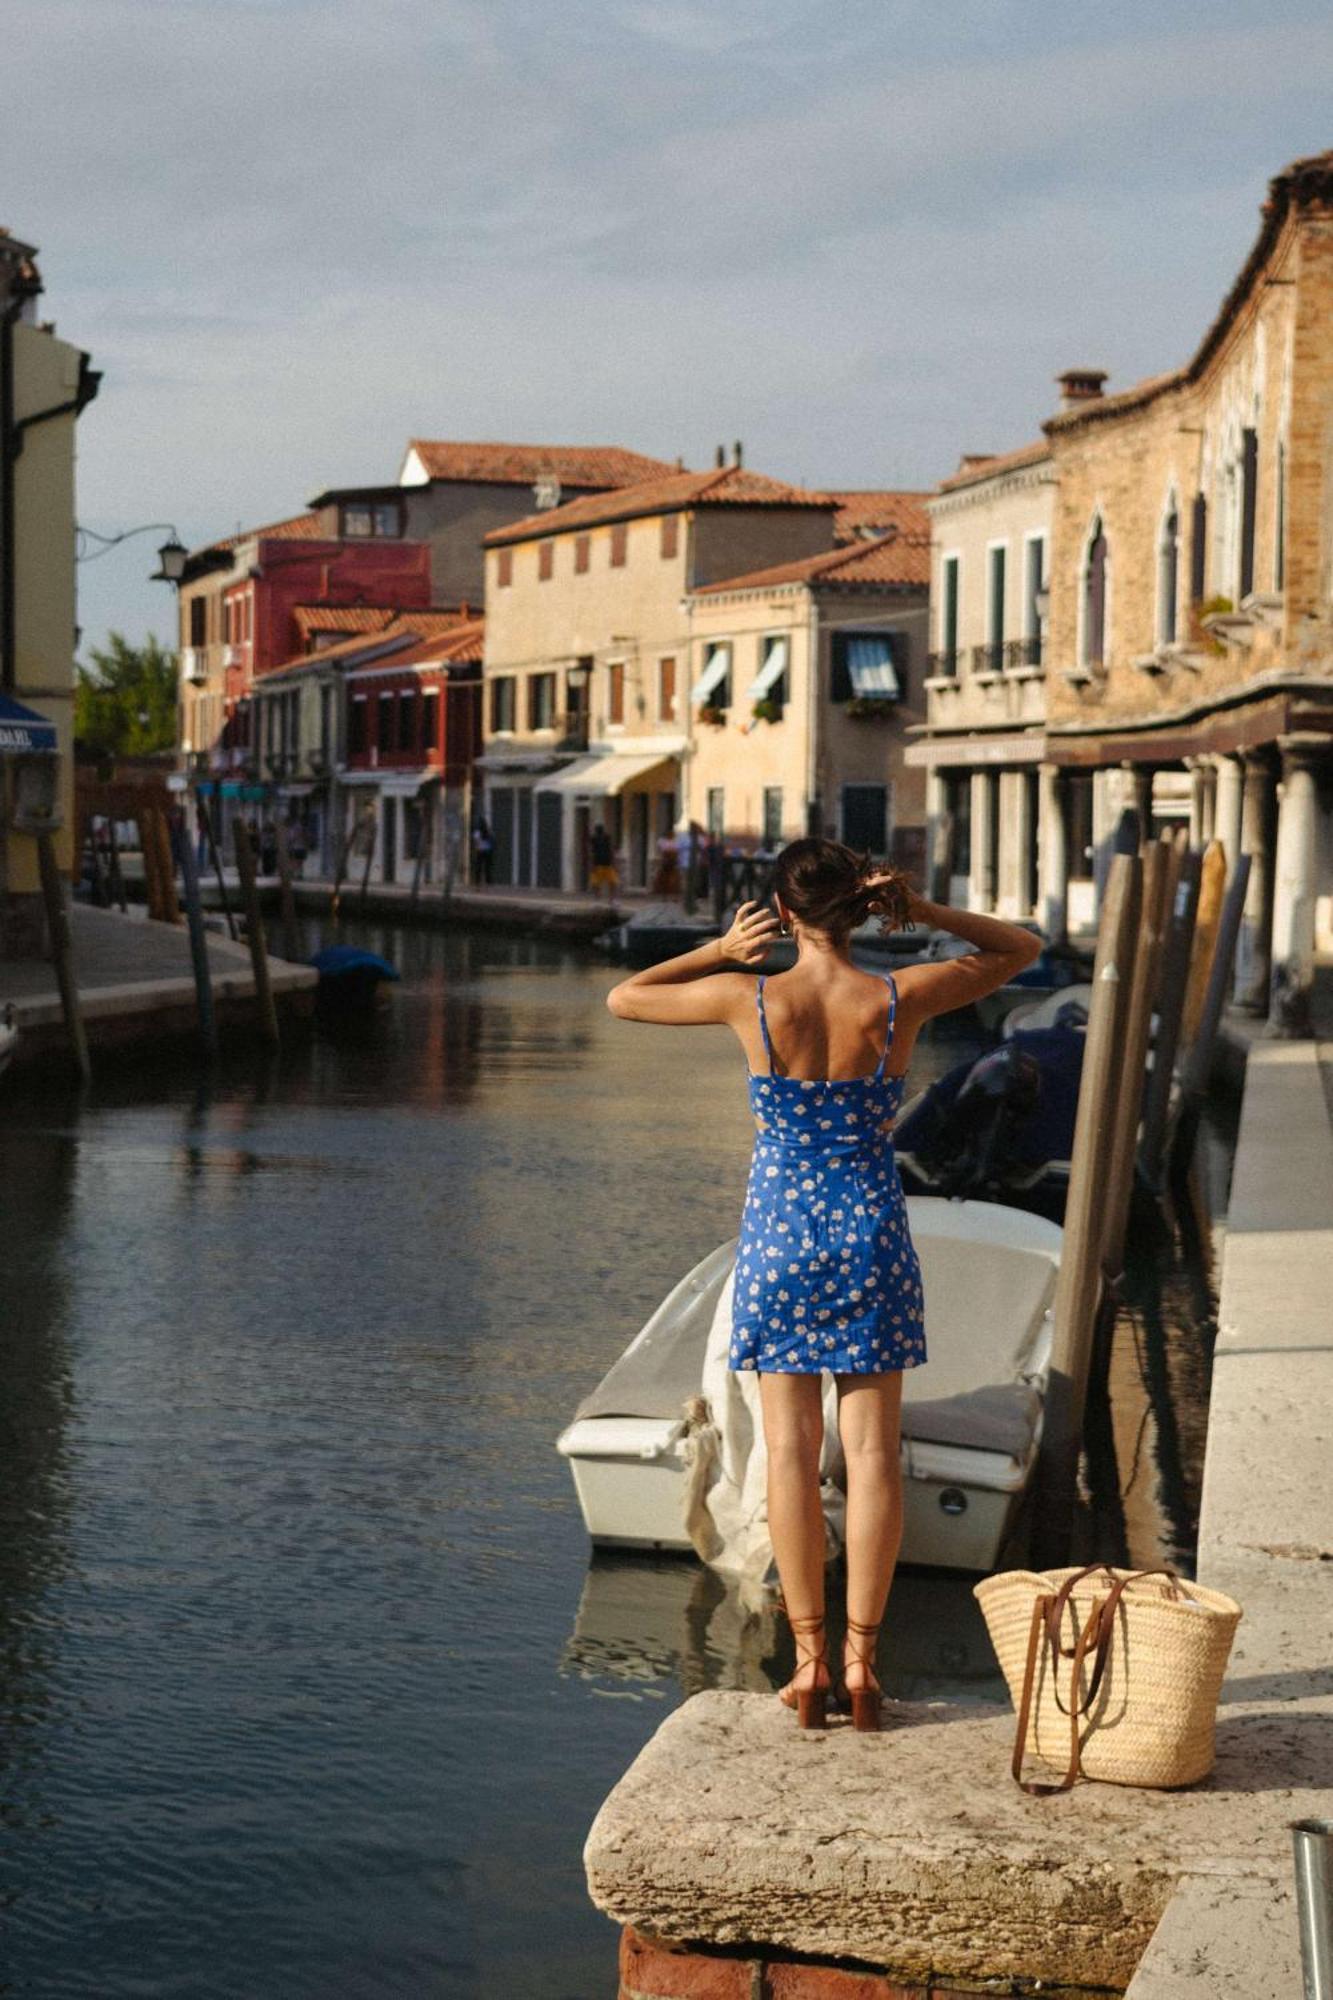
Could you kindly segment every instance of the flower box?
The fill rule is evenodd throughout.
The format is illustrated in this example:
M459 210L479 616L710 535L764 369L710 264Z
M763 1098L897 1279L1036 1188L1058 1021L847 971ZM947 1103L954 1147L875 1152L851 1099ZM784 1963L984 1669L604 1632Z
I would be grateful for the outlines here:
M892 719L897 712L898 704L895 698L888 696L856 696L847 701L844 712L850 719L887 721Z
M697 710L697 720L701 723L719 727L725 725L727 718L727 712L724 708L711 704L704 704Z

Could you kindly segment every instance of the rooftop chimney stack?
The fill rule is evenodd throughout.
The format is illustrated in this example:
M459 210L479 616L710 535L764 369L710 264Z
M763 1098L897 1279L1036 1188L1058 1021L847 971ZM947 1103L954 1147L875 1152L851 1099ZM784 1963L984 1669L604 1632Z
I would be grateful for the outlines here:
M1058 409L1064 412L1101 398L1103 394L1103 385L1108 378L1107 371L1092 369L1069 369L1056 378L1062 395Z
M738 469L743 465L743 442L738 440L734 442L733 453L733 463Z

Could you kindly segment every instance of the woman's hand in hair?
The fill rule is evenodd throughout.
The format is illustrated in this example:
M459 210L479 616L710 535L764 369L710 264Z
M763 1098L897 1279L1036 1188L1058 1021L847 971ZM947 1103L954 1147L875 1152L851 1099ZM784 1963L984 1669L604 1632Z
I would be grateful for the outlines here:
M739 906L730 929L719 941L719 955L722 960L735 964L756 967L762 964L781 928L777 916L769 906L755 901L746 901Z

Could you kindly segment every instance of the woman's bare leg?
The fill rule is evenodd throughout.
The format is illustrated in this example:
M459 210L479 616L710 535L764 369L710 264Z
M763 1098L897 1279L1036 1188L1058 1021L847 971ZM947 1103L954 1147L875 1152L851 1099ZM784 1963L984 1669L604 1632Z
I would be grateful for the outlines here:
M819 1467L823 1438L822 1377L818 1374L760 1372L759 1379L766 1451L768 1522L784 1600L789 1614L796 1618L823 1617L826 1539L819 1487ZM824 1683L827 1677L815 1658L823 1643L822 1629L806 1629L800 1634L799 1665L787 1687L809 1688Z
M839 1433L847 1467L846 1552L848 1619L875 1626L883 1617L902 1538L902 1497L900 1455L901 1370L879 1375L837 1375ZM874 1685L870 1669L856 1657L867 1645L863 1636L861 1644L846 1647L844 1679L849 1690Z

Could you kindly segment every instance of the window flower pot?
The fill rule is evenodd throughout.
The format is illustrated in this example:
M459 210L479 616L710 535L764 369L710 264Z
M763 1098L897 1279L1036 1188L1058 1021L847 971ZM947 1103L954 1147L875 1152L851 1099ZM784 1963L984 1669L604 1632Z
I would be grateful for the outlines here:
M753 702L752 715L754 721L776 723L782 719L783 711L782 704L772 699L762 698Z
M892 719L898 707L896 700L890 697L861 696L851 698L845 705L845 713L851 719L871 721L887 721Z
M718 727L724 726L727 718L726 710L713 704L704 704L697 710L697 718L700 723Z

